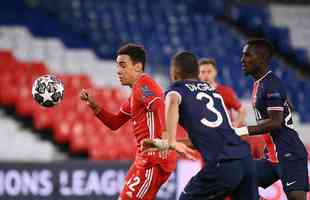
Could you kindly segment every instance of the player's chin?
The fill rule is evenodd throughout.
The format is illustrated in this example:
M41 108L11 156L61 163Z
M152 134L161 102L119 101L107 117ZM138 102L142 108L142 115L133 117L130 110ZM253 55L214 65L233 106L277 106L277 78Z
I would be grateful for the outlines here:
M243 74L247 76L251 74L250 73L244 66L242 69Z
M130 85L128 84L130 83L125 82L127 81L121 80L120 81L121 85L126 86Z

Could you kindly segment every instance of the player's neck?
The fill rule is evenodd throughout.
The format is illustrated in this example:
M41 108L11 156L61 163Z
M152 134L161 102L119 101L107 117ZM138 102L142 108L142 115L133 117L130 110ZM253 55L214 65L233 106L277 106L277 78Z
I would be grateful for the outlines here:
M266 75L269 71L269 69L267 68L263 68L265 69L260 70L255 74L253 74L253 77L255 81L259 80Z
M141 72L137 73L137 75L135 77L134 82L133 80L132 84L129 85L130 88L134 87L133 86L140 78L144 73L145 72Z

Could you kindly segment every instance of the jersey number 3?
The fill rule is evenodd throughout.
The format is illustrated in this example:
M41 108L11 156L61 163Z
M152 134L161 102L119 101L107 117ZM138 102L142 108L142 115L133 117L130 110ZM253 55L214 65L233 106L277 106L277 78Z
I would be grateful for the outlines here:
M215 128L219 126L223 123L223 117L221 113L214 107L214 101L213 97L212 97L206 93L202 92L200 92L196 95L196 99L198 100L202 100L204 98L208 99L208 103L206 104L206 108L215 114L216 114L217 117L215 121L209 121L208 119L204 118L203 118L199 121L204 125L208 127ZM215 93L214 92L213 96L221 100L222 104L223 103L222 98L219 94Z

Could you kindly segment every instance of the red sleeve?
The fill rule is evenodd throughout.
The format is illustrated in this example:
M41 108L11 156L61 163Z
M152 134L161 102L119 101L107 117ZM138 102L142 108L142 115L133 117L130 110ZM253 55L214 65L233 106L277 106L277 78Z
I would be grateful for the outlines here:
M120 111L116 114L112 113L108 111L103 108L101 108L99 113L96 115L100 120L102 122L108 127L112 130L116 130L122 126L124 124L131 118L130 116L129 103L127 102L121 106ZM129 113L126 113L127 112Z
M227 95L226 101L230 108L233 108L235 110L239 110L241 107L241 103L238 98L236 94L232 88L227 87L227 89L225 91L225 95Z

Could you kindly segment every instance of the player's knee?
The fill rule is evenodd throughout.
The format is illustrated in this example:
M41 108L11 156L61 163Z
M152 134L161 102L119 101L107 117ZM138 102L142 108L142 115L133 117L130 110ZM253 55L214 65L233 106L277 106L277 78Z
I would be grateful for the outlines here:
M287 195L288 200L306 200L306 192L302 191L291 191L293 192L289 192Z

